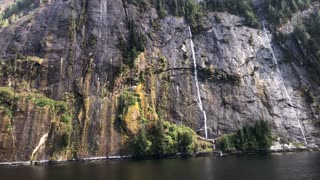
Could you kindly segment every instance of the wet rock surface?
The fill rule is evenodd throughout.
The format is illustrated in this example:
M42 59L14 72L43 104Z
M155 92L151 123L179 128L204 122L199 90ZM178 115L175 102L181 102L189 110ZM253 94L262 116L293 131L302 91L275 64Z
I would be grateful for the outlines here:
M34 159L51 159L56 160L77 157L124 155L128 153L126 142L127 135L123 133L117 122L119 97L124 90L136 89L139 84L143 84L143 90L145 110L152 109L162 118L180 124L187 125L204 137L203 113L199 109L193 69L193 63L187 22L181 17L167 16L159 20L156 10L151 7L143 11L125 1L117 0L55 0L29 12L7 27L0 29L0 83L2 87L11 87L16 93L32 93L41 94L53 100L65 102L72 117L68 124L62 123L63 115L57 111L57 115L42 107L38 107L29 99L19 100L16 109L11 116L6 115L5 111L0 108L0 161L26 161L31 159L31 155L44 134L49 133L45 145ZM207 122L209 138L214 138L222 134L234 132L243 125L262 119L271 123L275 134L296 143L304 143L299 121L305 134L308 144L320 145L320 136L317 117L316 102L310 104L302 90L308 88L315 97L319 96L319 87L313 83L306 69L292 56L287 56L287 51L283 49L270 32L243 26L243 18L227 13L210 12L204 18L204 30L193 35L199 78L199 85L202 102L207 115ZM128 39L130 32L127 25L127 19L133 20L138 30L145 38L145 50L136 59L134 68L121 70L123 63L123 54L120 41ZM277 66L272 55L272 49L278 62ZM218 23L217 16L221 19Z

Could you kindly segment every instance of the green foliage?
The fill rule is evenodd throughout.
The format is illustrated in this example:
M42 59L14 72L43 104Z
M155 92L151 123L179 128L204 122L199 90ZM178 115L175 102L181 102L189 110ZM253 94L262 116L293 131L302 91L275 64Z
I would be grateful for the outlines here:
M298 11L306 8L310 6L310 0L268 0L265 2L266 8L266 12L270 21L277 25L281 24L287 21L291 18L292 14Z
M195 151L195 134L193 130L185 126L179 126L170 123L166 121L159 121L156 125L147 132L145 129L140 129L138 134L129 142L130 146L131 152L134 157L140 158L146 156L151 156L162 157L168 155L174 155L179 152L189 155L192 155Z
M272 143L272 135L270 127L268 123L260 120L256 122L254 126L249 126L247 125L238 130L235 134L228 134L221 137L217 139L217 147L222 150L227 151L241 150L244 151L251 151L268 150L270 147Z
M16 0L15 3L14 3L8 8L4 10L2 17L3 19L7 19L13 15L16 14L25 8L27 8L31 6L34 1L35 0Z
M185 17L186 20L190 26L193 32L193 33L197 33L203 29L203 19L202 21L203 11L204 11L200 5L193 0L155 0L154 3L153 3L157 10L158 15L160 18L164 18L167 14L170 14L176 16Z
M10 24L9 23L8 19L0 19L0 27L6 27Z
M254 8L251 0L228 0L224 1L214 0L205 0L207 8L213 11L228 11L228 12L243 16L247 19L246 20L247 25L254 27L259 27L259 23L254 11Z
M11 117L13 116L13 113L15 104L18 99L15 95L13 89L12 89L9 87L0 87L0 110L3 110L5 112L6 116Z
M152 137L153 147L153 155L160 156L162 156L170 154L175 154L179 152L191 155L192 154L194 153L195 149L195 137L194 139L195 134L193 130L185 126L180 125L180 126L175 125L165 121L159 121L157 125L154 128L151 134L152 134L153 138Z
M320 76L319 72L317 68L318 67L318 63L320 63L320 46L319 42L320 38L320 30L319 32L320 24L320 12L318 12L310 16L310 21L304 22L299 22L296 26L294 30L294 34L296 38L300 41L303 48L308 55L308 56L309 57L305 58L304 64L308 66L307 67L313 81L319 84L320 84Z
M136 104L136 103L140 101L140 99L139 94L136 93L132 91L126 91L122 92L122 93L120 97L120 106L125 107L129 107Z
M203 25L202 16L203 16L201 8L198 3L197 3L193 0L180 0L184 5L182 9L179 11L183 12L184 15L194 34L198 33L199 32L203 29Z
M320 12L314 13L311 17L310 23L309 23L306 25L309 36L309 42L308 42L304 45L307 46L309 51L317 58L318 62L320 62L320 46L319 42L320 38L320 30L319 32L320 24Z
M40 107L48 107L52 109L53 109L59 113L65 113L68 109L67 104L65 102L59 101L54 100L41 95L30 94L29 96L28 94L28 99L30 100L36 105Z
M146 0L127 0L128 2L136 6L140 9L144 11L148 8L148 5Z
M20 13L23 10L30 7L35 1L33 0L16 0L14 3L2 12L0 12L0 27L4 27L8 25L9 23L8 19L9 20L12 22L16 20L16 14ZM40 5L37 3L35 3L35 5Z
M312 34L316 34L320 36L320 31L319 33L320 25L320 12L319 12L315 13L315 14L311 16L310 27L310 31Z
M234 140L235 135L233 134L227 134L222 136L217 139L218 146L216 147L218 148L225 151L231 151L236 150Z
M302 89L302 91L307 103L309 104L313 104L316 100L316 98L309 89Z
M161 26L158 19L151 19L150 22L151 25L155 30L159 30Z
M7 103L5 104L11 105L14 100L14 94L13 90L9 87L0 87L0 104Z
M60 142L61 147L67 147L69 143L69 135L67 133L63 133L61 137L61 144Z
M128 41L126 42L122 39L120 39L119 46L121 47L119 47L122 52L123 56L123 63L131 68L135 67L134 66L134 62L138 55L145 50L145 38L143 34L139 31L133 21L128 21L128 26L129 34Z
M119 119L121 123L123 120L123 119L127 113L129 107L135 105L136 103L140 103L141 99L140 100L139 94L136 93L132 91L125 91L120 95L119 102L119 111L118 109L119 115Z
M71 121L73 117L68 110L68 107L66 102L60 101L56 101L54 100L41 95L30 94L29 96L28 94L28 99L32 101L35 105L42 108L47 107L54 112L61 114L61 122L66 123L71 122Z
M191 154L194 152L194 136L193 131L189 128L182 126L181 126L177 128L178 134L178 142L179 152L185 153L190 155Z
M159 122L154 128L153 133L152 131L153 137L152 141L153 145L153 152L159 156L163 156L169 154L175 154L177 151L177 142L173 139L177 137L173 137L169 135L168 136L167 129L165 127L163 122Z
M218 15L215 15L215 20L219 23L223 22L222 21L222 18Z
M66 124L72 121L72 117L73 118L71 114L67 112L68 113L64 113L61 118L61 122L65 123Z
M66 102L60 101L56 101L52 99L46 97L42 95L29 93L31 94L26 94L27 95L27 99L34 103L37 106L42 108L47 107L54 112L61 114L61 121L65 123L69 123L72 119L72 115L68 111L68 106ZM8 87L0 87L0 107L1 107L5 108L6 114L11 117L13 115L13 111L15 108L16 103L20 98L25 97L25 93L24 95L17 93L15 94L12 88Z
M201 77L207 79L211 80L224 81L228 83L231 83L236 85L240 84L240 82L241 78L239 76L230 74L221 69L213 69L213 68L211 65L210 67L204 68L199 68L198 70Z
M141 158L145 156L149 155L152 144L152 142L148 140L146 134L145 129L140 129L138 133L131 139L129 145L130 145L130 149L133 157L137 158Z

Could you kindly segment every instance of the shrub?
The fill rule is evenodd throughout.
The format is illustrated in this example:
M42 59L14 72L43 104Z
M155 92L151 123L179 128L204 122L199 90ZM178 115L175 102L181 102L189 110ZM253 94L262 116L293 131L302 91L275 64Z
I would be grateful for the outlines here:
M245 125L234 134L230 134L224 135L221 137L217 139L217 147L222 150L227 151L239 150L246 151L252 151L267 150L270 148L273 139L272 136L270 125L265 121L260 120L255 123L254 126Z
M277 25L281 24L285 22L289 19L291 18L292 14L298 11L306 8L310 6L310 0L267 0L265 3L266 9L266 13L270 21Z
M129 33L128 41L126 42L122 39L119 40L119 47L122 52L123 58L123 63L131 68L133 68L135 59L137 58L139 54L145 50L145 38L142 33L138 30L136 25L135 25L133 21L128 21L128 25Z
M203 16L203 10L200 5L193 0L155 0L154 3L153 3L157 10L158 15L160 18L164 18L167 14L170 14L176 16L185 17L193 32L196 33L203 29L203 22L201 17Z
M234 141L233 139L235 135L233 134L227 134L229 135L224 135L218 138L217 141L218 145L217 148L218 148L225 151L231 151L235 150L235 146Z
M170 136L168 132L168 127L166 126L165 128L164 123L165 122L159 121L155 127L154 126L154 130L152 133L153 137L152 141L153 147L152 146L153 152L156 156L161 156L159 157L169 154L174 154L178 152L176 137Z
M187 127L183 126L179 126L170 123L166 121L160 121L152 127L149 131L146 131L145 128L140 128L139 132L130 140L129 144L132 155L137 158L141 158L145 156L151 156L162 157L168 155L174 155L180 152L188 155L192 155L195 151L195 134L193 130Z
M195 149L195 134L193 130L185 126L179 126L163 121L159 121L152 132L153 151L153 155L160 156L162 156L170 154L175 154L179 152L191 155L192 154L194 153Z
M179 152L185 153L191 155L193 152L194 154L194 138L193 131L189 128L181 126L180 126L178 130L178 142Z
M250 1L252 0L227 0L223 1L213 0L205 0L207 8L210 10L215 11L227 11L231 13L243 16L246 18L246 22L248 26L257 27L259 27L259 23L255 14L252 2Z
M152 142L148 140L148 139L146 135L145 129L140 129L138 133L131 139L129 144L130 150L131 152L133 157L137 158L141 158L145 156L150 155L150 151L152 144Z
M127 113L128 108L131 106L135 105L136 103L141 101L139 96L140 95L136 93L131 91L125 91L120 95L119 110L119 118L122 119Z
M66 123L66 124L72 121L72 117L73 118L71 114L69 113L64 113L61 118L61 122Z
M148 6L147 7L147 3L146 0L127 0L128 2L136 6L140 9L144 11L146 10Z
M304 58L305 60L304 64L306 64L310 75L312 80L317 83L320 84L319 71L317 68L320 61L320 46L319 42L320 34L319 27L320 29L320 13L318 12L310 16L310 21L304 22L299 22L297 26L294 29L294 34L297 39L301 42L302 47L308 55Z
M0 27L5 27L9 25L9 19L11 23L15 21L17 17L15 16L23 10L27 8L31 7L32 4L37 5L38 7L39 3L33 3L36 1L32 0L15 0L14 3L13 3L1 13L0 11Z
M9 105L11 105L14 100L14 93L13 89L12 89L9 87L0 87L0 104L5 103Z
M69 135L67 133L63 133L63 135L61 137L61 145L60 143L61 147L67 147L69 143Z

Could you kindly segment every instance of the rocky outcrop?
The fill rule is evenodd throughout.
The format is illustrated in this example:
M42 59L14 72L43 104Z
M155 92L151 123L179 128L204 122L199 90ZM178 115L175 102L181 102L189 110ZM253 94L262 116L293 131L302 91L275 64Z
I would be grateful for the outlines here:
M140 95L142 111L148 121L155 121L159 118L191 127L200 135L204 135L203 114L198 107L188 26L184 18L171 16L159 18L155 8L140 9L124 0L54 0L25 12L19 19L8 26L0 29L0 85L9 89L14 93L23 97L12 100L16 103L6 104L0 98L0 161L21 161L35 159L52 159L56 160L69 158L128 154L127 145L128 135L124 133L118 122L119 98L123 91L134 91ZM193 36L202 102L208 118L207 122L209 138L214 138L223 134L233 132L243 125L263 119L271 123L275 134L294 143L304 143L303 132L308 144L320 144L320 137L317 117L318 109L308 101L304 90L308 88L309 92L315 97L319 96L318 85L313 84L309 74L294 56L288 56L288 52L282 48L269 31L265 33L262 29L255 29L243 25L243 18L227 13L209 12L203 18L204 29ZM144 50L136 57L132 67L124 64L123 46L129 43L133 32L137 32L139 37L144 39ZM45 96L47 101L66 104L66 108L62 113L48 104L40 104L34 99L24 97L31 94ZM126 116L132 121L138 120L141 112L132 108L133 114ZM48 132L44 147L37 149L36 155L32 155L42 138ZM128 120L130 131L135 132L135 125ZM132 21L135 25L135 30L127 23ZM278 62L273 59L272 50ZM8 115L8 109L13 112Z

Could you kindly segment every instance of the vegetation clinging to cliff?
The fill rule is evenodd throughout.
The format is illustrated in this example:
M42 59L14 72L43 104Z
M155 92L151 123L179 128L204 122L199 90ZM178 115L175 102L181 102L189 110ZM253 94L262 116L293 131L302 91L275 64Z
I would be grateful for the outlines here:
M228 0L224 1L212 0L205 0L206 4L206 5L210 10L215 11L227 11L231 13L241 15L245 17L247 25L254 27L259 27L259 23L254 11L254 8L251 0Z
M129 36L127 41L125 41L122 39L120 39L119 47L122 52L123 56L123 63L131 68L134 66L134 62L138 55L145 50L145 38L141 32L140 32L136 26L133 21L129 20L128 23Z
M4 27L8 25L10 20L10 22L16 21L15 20L17 15L23 10L30 7L32 4L39 5L39 3L44 3L47 0L40 0L38 4L37 2L36 4L34 0L15 0L10 6L1 12L1 8L0 11L0 27Z
M270 125L265 121L260 120L256 122L254 126L245 125L234 134L230 134L224 135L221 137L217 139L217 148L226 151L242 150L243 151L251 151L268 150L270 147L272 143L272 135Z
M308 69L313 80L319 84L320 84L320 75L318 69L317 70L318 64L316 63L320 63L320 44L318 43L320 39L320 30L319 32L320 24L320 12L318 12L312 15L310 21L306 22L304 22L300 21L296 27L295 26L294 33L295 37L299 40L302 46L306 52L309 56L305 60L304 62ZM310 59L315 59L315 61L313 60L307 60Z
M16 107L15 107L19 100L25 98L31 102L36 106L40 107L41 108L47 107L48 108L53 112L58 114L61 115L61 122L66 123L67 123L72 120L72 116L68 109L68 106L66 102L62 101L57 101L46 97L40 94L30 93L15 93L14 90L10 87L0 87L0 108L3 108L6 112L7 114L11 116L14 112Z
M186 154L193 154L196 147L196 133L192 129L182 125L177 125L161 120L157 120L157 114L153 114L152 110L147 110L150 114L149 114L143 110L144 98L143 99L144 94L141 94L141 86L139 86L133 91L128 90L122 92L119 98L118 120L123 134L129 137L128 143L131 154L136 158L141 158L147 156L153 156L160 157L175 154L179 152Z
M188 155L192 155L195 151L195 134L193 130L185 126L172 124L167 121L160 121L151 128L152 129L141 128L137 134L133 137L129 143L132 155L136 158L141 158L147 156L151 156L162 157L168 155L174 155L179 152Z
M266 4L265 2L268 17L271 22L277 25L281 24L285 22L289 19L290 19L293 14L294 13L298 11L306 8L310 6L310 0L266 0Z

